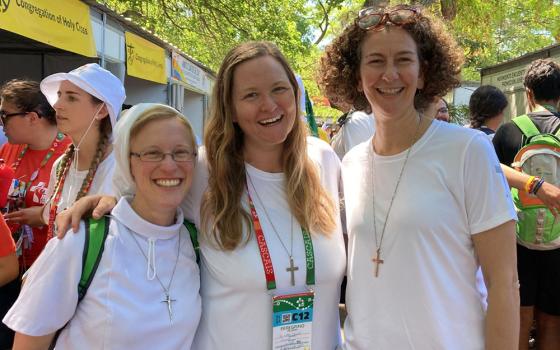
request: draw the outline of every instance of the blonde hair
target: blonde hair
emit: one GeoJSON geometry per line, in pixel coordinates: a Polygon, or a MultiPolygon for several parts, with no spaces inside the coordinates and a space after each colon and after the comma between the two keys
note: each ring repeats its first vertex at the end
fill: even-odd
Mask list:
{"type": "Polygon", "coordinates": [[[153,121],[170,119],[174,118],[181,122],[185,126],[187,130],[187,136],[189,137],[190,141],[191,150],[196,153],[197,148],[195,139],[195,135],[191,125],[186,118],[181,115],[178,111],[174,112],[169,110],[170,107],[168,108],[156,106],[146,112],[133,123],[130,130],[130,141],[141,131],[141,129],[149,123],[153,121]]]}
{"type": "Polygon", "coordinates": [[[210,236],[211,240],[219,249],[230,251],[248,242],[251,236],[248,231],[244,238],[243,226],[251,228],[251,217],[242,205],[241,199],[246,187],[246,172],[243,154],[244,133],[233,120],[233,103],[232,99],[233,79],[236,67],[243,62],[260,57],[270,56],[283,66],[294,92],[297,118],[284,143],[283,166],[286,182],[286,197],[291,211],[302,227],[310,232],[319,232],[328,236],[336,227],[336,208],[333,200],[322,186],[317,167],[307,155],[307,129],[303,121],[299,118],[300,112],[298,100],[298,86],[295,75],[279,49],[273,43],[260,41],[243,43],[232,49],[226,56],[219,71],[214,88],[209,121],[205,131],[204,140],[209,171],[209,184],[201,205],[202,233],[210,236]]]}

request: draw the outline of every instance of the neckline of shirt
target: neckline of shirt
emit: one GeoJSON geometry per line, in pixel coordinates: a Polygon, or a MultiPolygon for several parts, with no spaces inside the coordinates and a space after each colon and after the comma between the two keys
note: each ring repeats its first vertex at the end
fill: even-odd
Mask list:
{"type": "Polygon", "coordinates": [[[176,237],[179,233],[183,224],[184,217],[181,209],[177,207],[175,223],[170,226],[160,226],[149,222],[138,215],[132,208],[129,202],[133,199],[130,197],[122,197],[113,209],[112,214],[117,221],[122,224],[135,233],[146,238],[165,239],[170,239],[176,237]]]}
{"type": "MultiPolygon", "coordinates": [[[[424,133],[414,144],[410,154],[411,157],[425,144],[440,127],[442,125],[447,124],[437,120],[433,120],[426,131],[424,133]]],[[[406,155],[408,151],[408,148],[397,154],[388,156],[380,155],[374,152],[373,147],[371,147],[371,142],[374,136],[374,134],[367,144],[367,155],[368,159],[375,156],[376,162],[386,162],[399,161],[403,159],[406,155]]]]}
{"type": "Polygon", "coordinates": [[[283,172],[279,173],[274,173],[266,172],[257,168],[246,162],[245,163],[246,170],[253,179],[258,178],[265,180],[279,181],[283,181],[284,179],[284,174],[283,172]]]}

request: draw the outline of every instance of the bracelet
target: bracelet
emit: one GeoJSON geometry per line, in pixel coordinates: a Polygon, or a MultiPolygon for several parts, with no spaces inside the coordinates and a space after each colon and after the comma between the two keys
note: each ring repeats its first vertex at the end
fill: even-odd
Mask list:
{"type": "Polygon", "coordinates": [[[540,178],[539,180],[533,188],[531,192],[532,194],[536,195],[538,191],[542,186],[545,181],[543,180],[545,179],[540,178]]]}
{"type": "Polygon", "coordinates": [[[525,184],[524,188],[526,193],[531,193],[531,190],[533,186],[533,183],[536,178],[535,176],[530,176],[526,183],[525,184]]]}
{"type": "Polygon", "coordinates": [[[529,189],[529,192],[527,193],[534,194],[534,189],[535,187],[541,179],[542,178],[536,177],[535,178],[530,185],[528,189],[529,189]]]}

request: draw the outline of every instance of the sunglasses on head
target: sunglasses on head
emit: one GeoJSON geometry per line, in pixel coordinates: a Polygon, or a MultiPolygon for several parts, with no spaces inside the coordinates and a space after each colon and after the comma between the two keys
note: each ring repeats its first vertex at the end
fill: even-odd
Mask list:
{"type": "Polygon", "coordinates": [[[376,29],[388,23],[398,26],[413,22],[414,18],[418,13],[417,9],[410,7],[405,7],[399,8],[386,12],[382,9],[381,10],[375,7],[371,7],[360,10],[357,20],[357,25],[364,30],[376,29]]]}

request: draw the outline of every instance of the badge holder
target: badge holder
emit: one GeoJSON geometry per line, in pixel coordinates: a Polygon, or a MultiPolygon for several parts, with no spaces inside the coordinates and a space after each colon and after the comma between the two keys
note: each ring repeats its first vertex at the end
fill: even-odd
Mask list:
{"type": "Polygon", "coordinates": [[[311,289],[309,292],[275,296],[272,298],[273,316],[272,324],[273,328],[273,350],[288,350],[293,349],[310,350],[312,338],[313,305],[314,301],[314,293],[311,289]]]}

